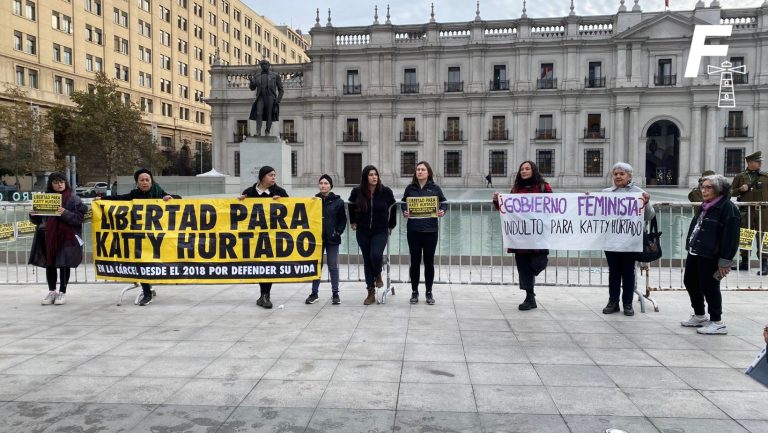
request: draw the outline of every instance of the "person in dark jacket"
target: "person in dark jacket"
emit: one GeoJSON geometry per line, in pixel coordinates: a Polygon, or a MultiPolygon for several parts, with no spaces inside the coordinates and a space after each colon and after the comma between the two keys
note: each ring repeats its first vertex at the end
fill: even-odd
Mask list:
{"type": "Polygon", "coordinates": [[[681,322],[682,327],[698,327],[697,332],[701,334],[727,334],[726,326],[722,322],[722,298],[720,290],[720,280],[729,273],[734,262],[733,258],[738,251],[741,216],[739,210],[730,200],[730,185],[722,175],[705,176],[700,185],[704,201],[690,225],[686,242],[687,256],[684,274],[684,283],[689,295],[694,312],[689,319],[681,322]],[[705,314],[705,300],[708,305],[709,317],[705,314]]]}
{"type": "Polygon", "coordinates": [[[407,238],[410,255],[410,266],[409,271],[412,289],[411,304],[418,304],[420,272],[421,261],[423,256],[425,273],[425,297],[427,304],[431,305],[435,303],[432,290],[434,278],[434,257],[438,239],[438,218],[411,218],[407,202],[408,197],[437,197],[438,202],[437,217],[443,217],[448,208],[445,197],[441,189],[433,180],[433,172],[430,166],[425,160],[417,163],[412,181],[405,189],[402,200],[402,207],[403,215],[407,220],[407,238]]]}
{"type": "MultiPolygon", "coordinates": [[[[141,168],[134,173],[134,178],[137,187],[126,194],[116,195],[93,199],[126,201],[137,200],[160,199],[167,201],[173,199],[180,199],[182,196],[166,193],[159,184],[155,183],[151,171],[145,168],[141,168]]],[[[141,285],[143,291],[143,295],[139,303],[140,306],[145,306],[152,302],[153,298],[153,292],[151,284],[142,282],[141,285]]]]}
{"type": "MultiPolygon", "coordinates": [[[[322,234],[322,245],[326,253],[328,270],[331,282],[332,294],[332,305],[340,305],[339,290],[339,248],[341,241],[341,236],[346,227],[347,221],[344,202],[341,197],[331,192],[333,185],[332,178],[327,174],[323,174],[319,180],[319,193],[315,196],[323,201],[322,213],[323,217],[322,234]]],[[[320,279],[312,281],[312,292],[304,303],[309,304],[317,303],[320,279]]]]}
{"type": "MultiPolygon", "coordinates": [[[[282,197],[288,197],[288,193],[281,187],[276,184],[276,172],[274,168],[270,166],[264,166],[260,168],[258,175],[258,181],[250,187],[246,188],[238,198],[240,200],[247,198],[269,198],[278,199],[282,197]]],[[[260,296],[257,301],[257,305],[270,310],[273,306],[270,299],[270,295],[272,283],[259,283],[260,289],[260,296]]]]}
{"type": "MultiPolygon", "coordinates": [[[[547,267],[549,250],[508,249],[508,253],[515,253],[515,259],[520,281],[520,289],[526,291],[526,299],[518,306],[519,310],[524,311],[537,308],[534,289],[535,277],[547,267]]],[[[553,193],[552,189],[542,176],[536,164],[532,161],[524,161],[520,165],[511,190],[510,194],[553,193]]],[[[499,192],[493,192],[493,206],[499,211],[499,192]]]]}
{"type": "Polygon", "coordinates": [[[31,254],[28,263],[46,269],[46,279],[49,291],[46,297],[41,301],[41,305],[61,305],[65,303],[65,297],[72,267],[76,268],[82,261],[83,256],[82,239],[82,223],[88,208],[74,192],[63,173],[54,172],[50,174],[47,182],[46,193],[62,194],[61,205],[57,211],[57,216],[30,215],[30,219],[37,227],[33,238],[31,254]],[[56,291],[57,277],[57,268],[59,277],[59,292],[56,291]]]}
{"type": "Polygon", "coordinates": [[[395,200],[391,189],[382,185],[378,170],[372,165],[367,165],[362,172],[360,185],[354,188],[349,197],[349,211],[352,230],[356,230],[356,237],[363,257],[366,286],[368,294],[364,301],[364,305],[369,305],[374,303],[376,299],[375,287],[383,287],[381,276],[383,255],[388,235],[396,225],[395,200]]]}

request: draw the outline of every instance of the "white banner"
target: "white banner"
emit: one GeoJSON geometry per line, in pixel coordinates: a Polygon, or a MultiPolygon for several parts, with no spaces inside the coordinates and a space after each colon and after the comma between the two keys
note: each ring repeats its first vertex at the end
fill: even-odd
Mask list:
{"type": "Polygon", "coordinates": [[[644,203],[641,193],[559,193],[557,194],[501,194],[499,198],[503,244],[505,248],[524,249],[583,250],[641,252],[644,228],[644,203]]]}

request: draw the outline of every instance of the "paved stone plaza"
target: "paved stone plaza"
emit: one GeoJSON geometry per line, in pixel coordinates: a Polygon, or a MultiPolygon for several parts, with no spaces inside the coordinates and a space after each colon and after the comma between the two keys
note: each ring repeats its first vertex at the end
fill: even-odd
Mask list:
{"type": "Polygon", "coordinates": [[[363,306],[364,291],[359,284],[343,283],[340,306],[330,305],[328,287],[324,282],[321,303],[304,305],[308,284],[275,285],[273,302],[286,308],[267,310],[256,307],[257,289],[253,286],[159,286],[159,297],[149,307],[117,306],[118,285],[72,285],[65,306],[39,306],[44,286],[0,286],[3,303],[0,307],[0,432],[442,432],[599,433],[610,427],[630,432],[708,433],[768,432],[768,390],[741,373],[762,347],[762,327],[768,320],[768,292],[725,292],[724,318],[730,331],[728,336],[702,336],[678,323],[690,313],[685,291],[654,293],[662,311],[631,316],[599,314],[607,298],[606,288],[543,287],[538,292],[539,309],[525,313],[516,310],[522,296],[515,287],[437,286],[435,306],[408,305],[408,290],[402,286],[386,305],[363,306]]]}

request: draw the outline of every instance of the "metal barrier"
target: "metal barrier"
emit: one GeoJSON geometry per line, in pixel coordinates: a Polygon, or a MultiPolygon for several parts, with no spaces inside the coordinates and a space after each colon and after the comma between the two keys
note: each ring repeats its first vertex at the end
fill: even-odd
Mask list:
{"type": "MultiPolygon", "coordinates": [[[[458,284],[514,285],[518,283],[513,255],[504,251],[500,234],[499,214],[488,201],[449,201],[447,214],[440,220],[439,237],[435,260],[435,283],[458,284]]],[[[660,260],[651,264],[646,276],[646,286],[652,290],[679,290],[684,288],[683,283],[685,237],[696,207],[690,203],[665,202],[654,204],[662,237],[664,255],[660,260]]],[[[578,286],[608,286],[608,270],[602,251],[560,251],[552,250],[549,257],[549,266],[537,279],[537,285],[578,286]]],[[[31,246],[32,235],[0,243],[0,284],[45,284],[44,274],[34,267],[26,264],[31,246]]],[[[409,259],[405,222],[398,208],[398,224],[389,238],[385,254],[388,288],[394,283],[409,283],[409,259]]],[[[343,235],[340,251],[340,280],[346,282],[364,282],[362,260],[352,231],[348,228],[343,235]]],[[[759,268],[759,256],[753,248],[749,271],[733,272],[721,282],[723,290],[766,290],[766,277],[755,273],[759,268]]],[[[91,244],[91,223],[86,223],[83,228],[84,250],[84,264],[72,271],[71,283],[95,283],[91,244]]],[[[16,224],[27,219],[32,206],[28,203],[1,203],[0,209],[3,213],[0,222],[16,224]]],[[[757,205],[768,206],[768,202],[755,203],[737,203],[738,207],[746,206],[750,217],[757,205]]],[[[323,268],[323,280],[327,282],[327,271],[323,268]]]]}

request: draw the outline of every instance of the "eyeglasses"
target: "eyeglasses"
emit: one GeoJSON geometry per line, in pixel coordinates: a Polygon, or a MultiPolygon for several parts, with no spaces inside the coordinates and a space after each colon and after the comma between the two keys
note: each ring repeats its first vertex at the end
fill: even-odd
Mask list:
{"type": "Polygon", "coordinates": [[[700,188],[702,190],[711,190],[715,188],[711,185],[701,185],[700,188]]]}
{"type": "Polygon", "coordinates": [[[56,179],[58,180],[53,180],[51,181],[52,185],[54,183],[58,183],[62,184],[67,183],[63,180],[62,180],[56,179]]]}

